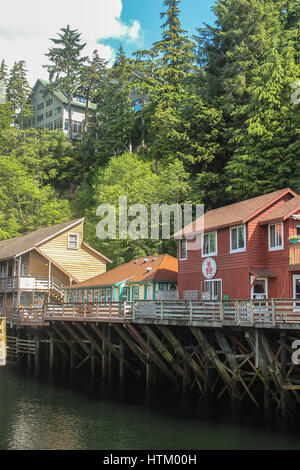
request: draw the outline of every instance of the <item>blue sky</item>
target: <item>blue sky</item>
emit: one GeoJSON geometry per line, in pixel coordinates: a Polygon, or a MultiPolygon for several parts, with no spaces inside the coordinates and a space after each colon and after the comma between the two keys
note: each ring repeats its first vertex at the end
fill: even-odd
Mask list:
{"type": "MultiPolygon", "coordinates": [[[[123,0],[123,9],[121,15],[121,19],[125,24],[129,24],[133,21],[138,20],[141,26],[141,30],[138,41],[119,41],[116,39],[101,40],[102,43],[106,43],[116,48],[121,42],[127,54],[131,54],[139,48],[150,49],[153,43],[161,38],[161,27],[162,21],[159,14],[164,11],[163,0],[123,0]]],[[[180,6],[181,12],[180,17],[183,28],[191,35],[196,33],[196,28],[203,26],[203,23],[214,24],[215,18],[211,8],[215,5],[215,0],[182,0],[180,6]]]]}

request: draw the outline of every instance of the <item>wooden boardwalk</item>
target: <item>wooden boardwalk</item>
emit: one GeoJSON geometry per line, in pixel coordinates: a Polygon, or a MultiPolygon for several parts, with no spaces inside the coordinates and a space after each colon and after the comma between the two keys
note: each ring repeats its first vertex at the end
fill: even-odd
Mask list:
{"type": "Polygon", "coordinates": [[[121,383],[134,380],[143,381],[148,391],[162,383],[169,383],[175,389],[197,394],[202,400],[212,394],[225,405],[228,399],[238,406],[244,403],[263,409],[268,416],[273,413],[294,417],[300,414],[300,325],[300,301],[292,299],[267,299],[261,300],[183,301],[150,301],[62,304],[58,305],[48,304],[40,309],[20,309],[13,318],[13,326],[8,337],[8,355],[22,367],[33,368],[37,374],[42,370],[49,370],[50,377],[55,369],[71,377],[87,372],[92,380],[110,381],[118,379],[121,383]]]}
{"type": "Polygon", "coordinates": [[[243,300],[201,301],[146,301],[124,302],[92,303],[58,304],[48,304],[39,309],[22,308],[18,311],[18,325],[42,325],[47,326],[50,322],[57,321],[86,322],[131,323],[192,326],[211,327],[248,327],[282,329],[300,329],[300,302],[293,299],[268,299],[264,300],[243,300]]]}

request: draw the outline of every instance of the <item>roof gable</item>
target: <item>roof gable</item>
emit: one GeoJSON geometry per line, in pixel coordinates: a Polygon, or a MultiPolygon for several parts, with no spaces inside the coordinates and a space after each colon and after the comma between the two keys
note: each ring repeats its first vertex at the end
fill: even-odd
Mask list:
{"type": "Polygon", "coordinates": [[[285,220],[294,214],[300,211],[300,195],[281,205],[277,207],[267,215],[261,219],[259,223],[262,225],[278,221],[283,221],[285,220]]]}
{"type": "Polygon", "coordinates": [[[35,231],[22,236],[5,240],[0,241],[0,259],[9,259],[27,252],[34,248],[39,246],[57,235],[66,231],[82,222],[85,219],[83,218],[70,221],[66,222],[52,226],[39,229],[35,231]]]}
{"type": "Polygon", "coordinates": [[[246,200],[216,209],[209,211],[195,221],[185,227],[172,236],[175,238],[180,238],[184,235],[192,235],[200,232],[197,229],[197,222],[201,228],[201,223],[204,224],[204,231],[209,231],[228,227],[246,223],[251,219],[256,216],[276,201],[288,194],[293,198],[297,196],[295,192],[288,188],[284,189],[246,200]]]}

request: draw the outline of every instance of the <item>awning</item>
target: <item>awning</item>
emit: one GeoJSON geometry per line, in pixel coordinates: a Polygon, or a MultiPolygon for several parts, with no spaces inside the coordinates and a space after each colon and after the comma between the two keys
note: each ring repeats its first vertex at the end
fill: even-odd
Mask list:
{"type": "Polygon", "coordinates": [[[250,274],[254,275],[257,278],[274,278],[277,276],[269,270],[268,269],[254,268],[250,268],[250,274]]]}

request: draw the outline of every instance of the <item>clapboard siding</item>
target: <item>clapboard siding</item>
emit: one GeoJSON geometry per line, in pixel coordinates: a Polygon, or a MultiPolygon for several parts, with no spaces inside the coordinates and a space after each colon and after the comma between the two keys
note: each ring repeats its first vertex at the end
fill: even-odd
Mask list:
{"type": "Polygon", "coordinates": [[[93,253],[82,245],[83,241],[83,222],[80,222],[78,225],[55,237],[41,245],[38,248],[73,277],[80,282],[84,281],[106,271],[106,262],[99,256],[91,254],[93,253]],[[68,249],[68,233],[79,233],[79,248],[76,250],[68,249]]]}
{"type": "MultiPolygon", "coordinates": [[[[29,254],[28,271],[28,276],[42,276],[49,277],[49,261],[40,254],[35,251],[31,251],[29,254]]],[[[66,286],[70,286],[70,281],[68,276],[61,270],[52,264],[51,269],[51,275],[61,282],[66,286]]]]}
{"type": "MultiPolygon", "coordinates": [[[[252,270],[261,269],[270,271],[274,277],[268,277],[268,293],[270,297],[285,298],[293,298],[293,274],[298,273],[295,269],[292,273],[289,268],[289,246],[288,237],[296,233],[296,227],[300,225],[300,221],[288,219],[284,222],[284,248],[279,250],[269,251],[268,240],[268,225],[259,225],[260,221],[278,207],[290,200],[293,196],[289,192],[263,210],[254,214],[246,223],[246,252],[230,254],[230,226],[217,230],[217,255],[211,257],[217,262],[217,271],[214,279],[222,279],[222,296],[227,295],[233,299],[249,298],[251,294],[251,280],[252,270]]],[[[178,273],[178,289],[182,298],[186,290],[201,290],[203,285],[204,277],[202,273],[202,264],[205,259],[201,255],[201,250],[188,250],[186,260],[179,260],[178,273]]]]}

